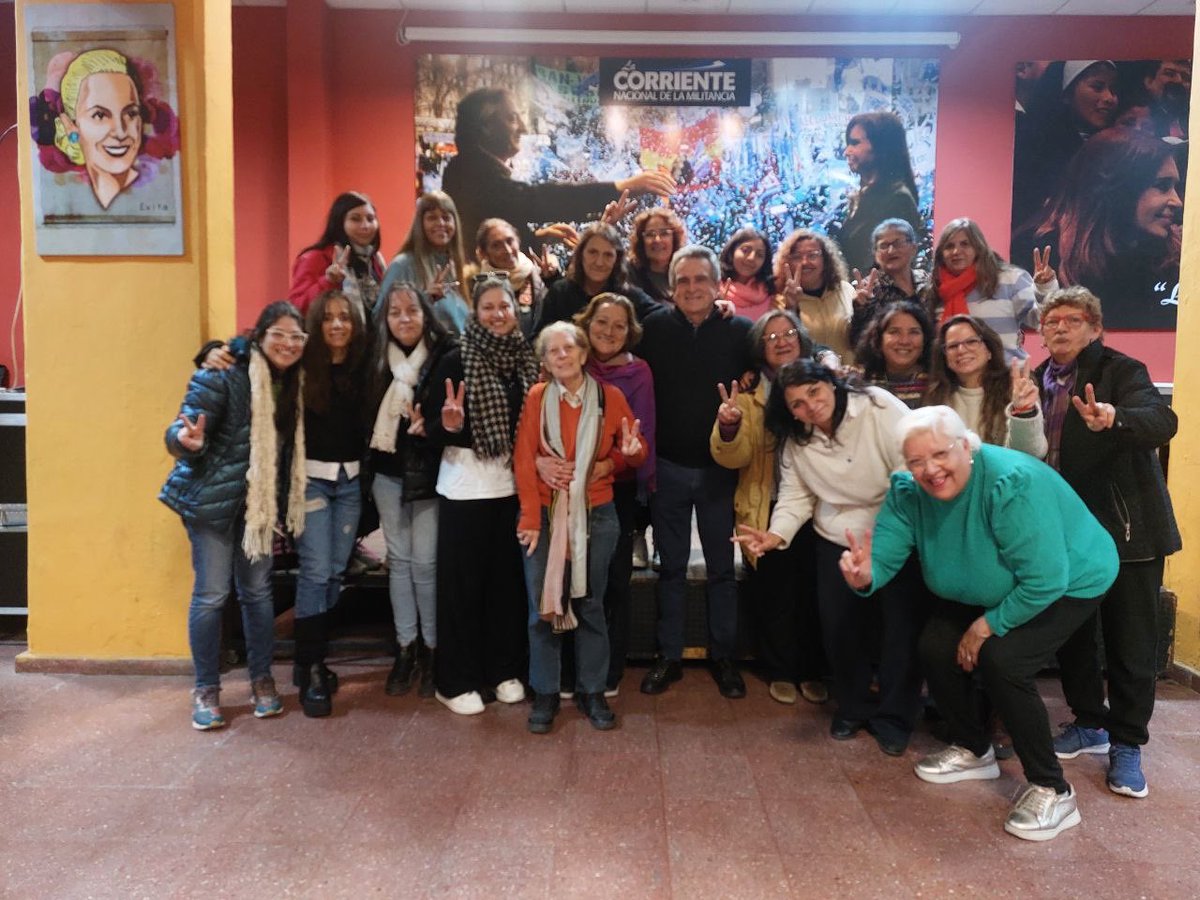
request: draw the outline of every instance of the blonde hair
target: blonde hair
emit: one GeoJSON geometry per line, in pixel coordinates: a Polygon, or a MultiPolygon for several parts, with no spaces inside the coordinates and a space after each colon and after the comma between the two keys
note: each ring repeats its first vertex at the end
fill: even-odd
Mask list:
{"type": "MultiPolygon", "coordinates": [[[[80,90],[85,79],[92,74],[105,73],[129,75],[129,66],[127,58],[115,50],[107,49],[94,49],[82,52],[69,64],[62,79],[60,90],[64,111],[73,122],[76,118],[77,106],[80,90]]],[[[78,132],[68,132],[60,117],[55,120],[55,145],[75,165],[84,165],[83,153],[78,141],[78,132]],[[71,134],[75,134],[75,140],[71,141],[71,134]]]]}

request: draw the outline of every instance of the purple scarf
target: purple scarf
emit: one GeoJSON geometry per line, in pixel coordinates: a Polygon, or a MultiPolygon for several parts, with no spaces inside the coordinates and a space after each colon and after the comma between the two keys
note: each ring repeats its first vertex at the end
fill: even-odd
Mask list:
{"type": "Polygon", "coordinates": [[[1071,396],[1075,388],[1078,358],[1061,365],[1049,360],[1043,375],[1043,385],[1044,391],[1042,404],[1046,435],[1049,447],[1046,462],[1056,470],[1060,470],[1060,453],[1061,435],[1067,412],[1071,406],[1071,396]]]}
{"type": "MultiPolygon", "coordinates": [[[[602,384],[609,384],[621,391],[635,417],[640,420],[642,439],[648,450],[646,461],[635,470],[638,484],[638,501],[643,504],[648,503],[649,495],[656,489],[655,428],[656,411],[652,376],[648,364],[638,357],[632,357],[630,362],[613,364],[603,363],[589,357],[585,370],[602,384]]],[[[621,481],[635,476],[627,470],[616,478],[621,481]]]]}

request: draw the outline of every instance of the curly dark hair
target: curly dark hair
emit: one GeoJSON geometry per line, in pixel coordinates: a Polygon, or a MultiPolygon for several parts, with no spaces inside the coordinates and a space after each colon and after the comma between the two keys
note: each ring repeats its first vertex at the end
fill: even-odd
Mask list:
{"type": "Polygon", "coordinates": [[[855,348],[855,358],[868,380],[885,376],[887,369],[882,347],[883,338],[892,319],[899,314],[907,314],[917,322],[922,331],[923,343],[918,365],[922,371],[929,372],[934,333],[934,329],[926,311],[921,305],[911,301],[896,301],[887,305],[870,323],[855,348]]]}

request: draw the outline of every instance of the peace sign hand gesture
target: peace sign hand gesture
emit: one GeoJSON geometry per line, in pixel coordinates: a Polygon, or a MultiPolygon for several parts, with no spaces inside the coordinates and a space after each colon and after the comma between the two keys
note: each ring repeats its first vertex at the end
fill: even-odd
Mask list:
{"type": "Polygon", "coordinates": [[[858,269],[854,269],[852,273],[855,294],[853,301],[856,306],[861,306],[866,304],[874,294],[878,279],[879,270],[872,268],[864,278],[858,269]]]}
{"type": "Polygon", "coordinates": [[[349,261],[351,249],[349,245],[344,246],[335,243],[333,259],[325,272],[326,279],[334,284],[341,284],[347,273],[346,267],[349,261]]]}
{"type": "Polygon", "coordinates": [[[626,189],[621,192],[619,199],[607,203],[600,217],[600,222],[615,226],[630,212],[638,205],[630,196],[630,190],[626,189]]]}
{"type": "Polygon", "coordinates": [[[1106,403],[1100,403],[1096,401],[1093,385],[1089,382],[1085,387],[1086,401],[1080,399],[1077,395],[1072,397],[1072,403],[1090,431],[1099,432],[1112,427],[1115,422],[1116,410],[1112,404],[1106,403]]]}
{"type": "Polygon", "coordinates": [[[446,398],[441,413],[442,426],[445,431],[452,433],[458,433],[463,429],[465,418],[464,410],[465,392],[465,381],[460,383],[456,392],[451,378],[446,378],[445,383],[446,398]]]}
{"type": "Polygon", "coordinates": [[[1047,245],[1039,252],[1038,248],[1033,248],[1033,258],[1034,268],[1033,275],[1035,283],[1039,285],[1044,285],[1057,278],[1056,270],[1050,266],[1051,246],[1047,245]]]}
{"type": "Polygon", "coordinates": [[[427,288],[427,294],[434,301],[441,299],[445,294],[447,289],[457,286],[459,282],[452,280],[447,281],[447,277],[453,279],[454,275],[454,265],[452,261],[437,270],[433,280],[427,288]]]}
{"type": "Polygon", "coordinates": [[[742,419],[742,412],[737,403],[739,392],[739,382],[733,381],[727,391],[723,383],[717,383],[718,391],[722,401],[718,409],[717,417],[719,424],[723,426],[734,427],[739,426],[742,419]]]}
{"type": "Polygon", "coordinates": [[[559,263],[557,259],[549,250],[548,246],[544,244],[540,253],[531,247],[527,248],[526,252],[526,256],[540,272],[541,276],[545,279],[559,270],[559,263]]]}
{"type": "Polygon", "coordinates": [[[787,276],[783,288],[783,292],[786,298],[791,304],[794,307],[798,302],[803,290],[801,284],[801,267],[797,265],[788,265],[787,270],[787,276]]]}
{"type": "Polygon", "coordinates": [[[206,417],[204,413],[199,414],[194,422],[189,420],[182,412],[179,417],[181,426],[177,434],[177,441],[182,447],[190,452],[198,452],[203,449],[205,438],[206,417]]]}
{"type": "Polygon", "coordinates": [[[627,418],[622,417],[621,424],[621,430],[620,453],[628,459],[636,457],[642,449],[642,443],[640,437],[640,419],[635,419],[631,427],[627,418]]]}
{"type": "Polygon", "coordinates": [[[1011,364],[1010,373],[1011,391],[1010,391],[1012,410],[1014,414],[1026,413],[1033,409],[1039,401],[1039,393],[1037,385],[1029,376],[1029,360],[1018,361],[1014,359],[1011,364]]]}
{"type": "Polygon", "coordinates": [[[849,528],[844,531],[850,548],[842,552],[839,561],[839,567],[847,584],[855,590],[864,590],[872,584],[872,562],[871,558],[872,542],[872,533],[870,529],[864,531],[861,544],[849,528]]]}
{"type": "Polygon", "coordinates": [[[425,420],[421,410],[420,403],[415,403],[409,416],[410,424],[407,430],[407,435],[422,437],[426,437],[425,424],[425,420]]]}
{"type": "Polygon", "coordinates": [[[746,524],[737,525],[737,533],[731,538],[732,542],[741,545],[743,553],[755,559],[778,547],[783,543],[783,539],[778,535],[765,530],[756,529],[746,524]]]}

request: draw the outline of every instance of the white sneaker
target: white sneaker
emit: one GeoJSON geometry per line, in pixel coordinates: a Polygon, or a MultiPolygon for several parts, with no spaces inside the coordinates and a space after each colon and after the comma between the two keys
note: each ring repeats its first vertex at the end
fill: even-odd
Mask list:
{"type": "Polygon", "coordinates": [[[521,682],[517,679],[509,679],[497,685],[495,689],[497,700],[507,704],[512,704],[524,701],[526,696],[524,688],[521,682]]]}
{"type": "Polygon", "coordinates": [[[644,531],[635,537],[632,550],[632,565],[634,569],[643,570],[649,567],[650,561],[650,556],[647,541],[644,531]]]}
{"type": "Polygon", "coordinates": [[[562,690],[559,693],[559,697],[561,701],[569,701],[573,700],[574,696],[574,691],[562,690]]]}
{"type": "Polygon", "coordinates": [[[1029,784],[1019,794],[1004,824],[1005,831],[1021,839],[1033,841],[1047,841],[1069,828],[1080,824],[1081,818],[1077,807],[1076,794],[1071,786],[1067,794],[1059,794],[1052,788],[1029,784]]]}
{"type": "Polygon", "coordinates": [[[607,699],[611,699],[615,698],[619,696],[619,685],[615,687],[607,688],[604,692],[604,697],[607,699]]]}
{"type": "Polygon", "coordinates": [[[484,712],[485,706],[479,693],[475,691],[469,691],[451,698],[447,698],[439,692],[435,693],[435,698],[453,712],[460,715],[475,715],[484,712]]]}
{"type": "Polygon", "coordinates": [[[953,783],[966,780],[987,780],[999,778],[1000,774],[993,747],[989,746],[987,752],[981,757],[975,755],[972,751],[957,745],[950,745],[939,751],[929,755],[916,764],[914,768],[916,776],[928,782],[942,784],[953,783]]]}

